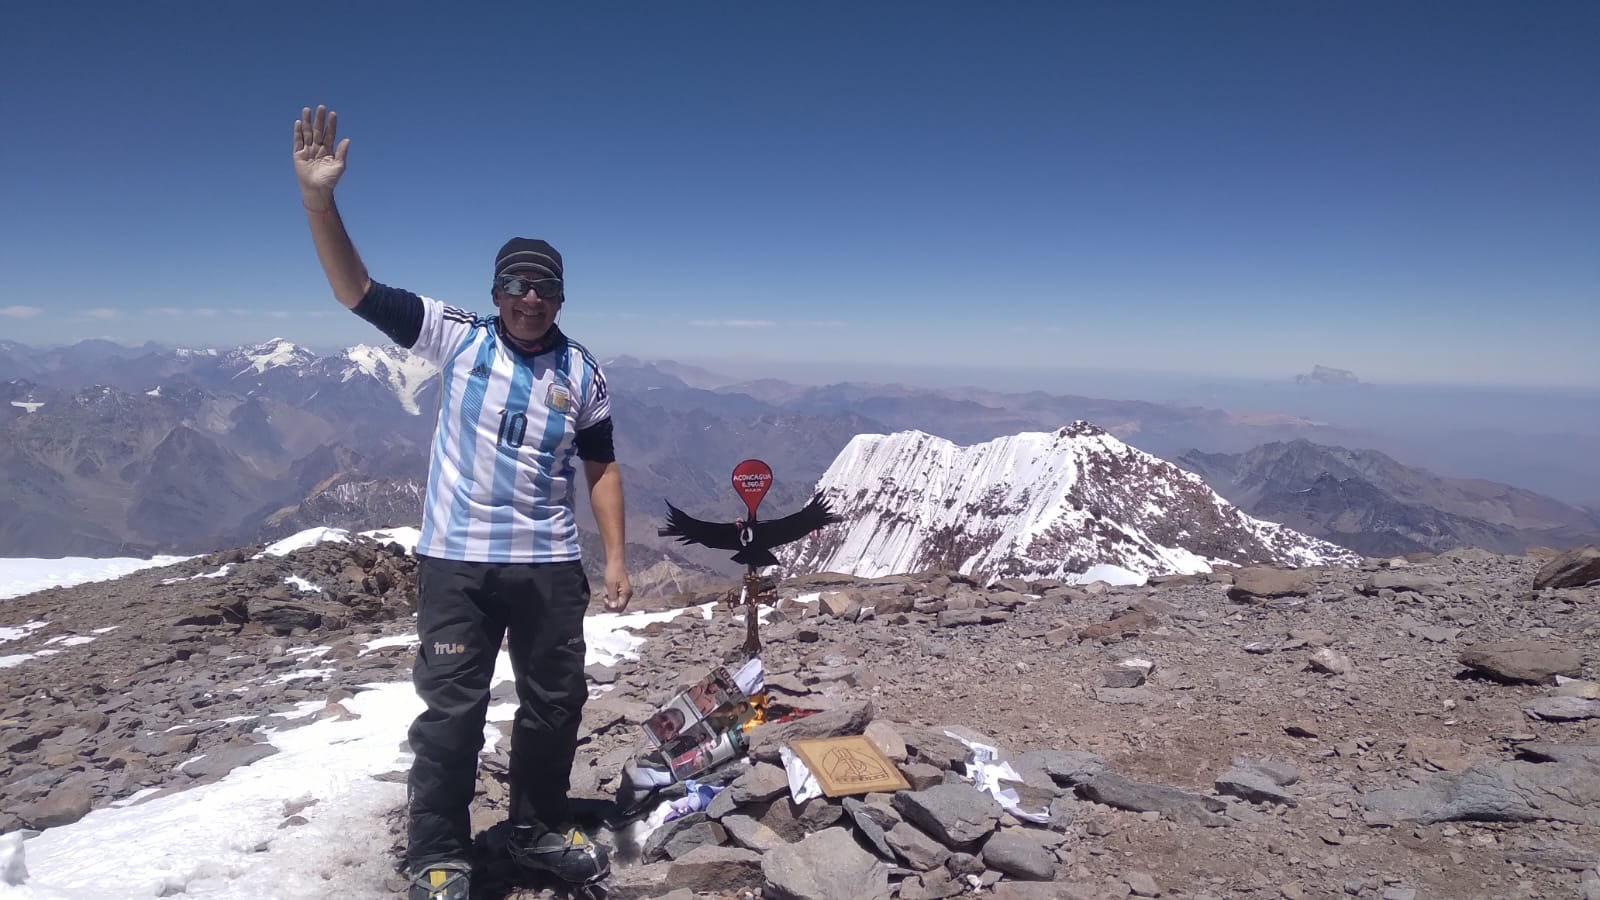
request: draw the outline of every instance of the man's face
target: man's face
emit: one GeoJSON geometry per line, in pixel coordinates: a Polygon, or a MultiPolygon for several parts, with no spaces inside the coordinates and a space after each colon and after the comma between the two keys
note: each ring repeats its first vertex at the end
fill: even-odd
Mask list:
{"type": "Polygon", "coordinates": [[[542,337],[554,323],[563,301],[560,295],[560,282],[535,271],[511,272],[508,277],[497,278],[493,296],[495,305],[508,334],[522,341],[535,341],[542,337]]]}

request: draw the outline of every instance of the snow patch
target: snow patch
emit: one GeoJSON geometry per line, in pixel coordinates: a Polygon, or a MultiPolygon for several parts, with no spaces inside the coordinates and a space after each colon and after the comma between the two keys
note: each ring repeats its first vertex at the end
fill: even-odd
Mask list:
{"type": "Polygon", "coordinates": [[[284,556],[296,550],[307,548],[323,542],[349,543],[349,531],[342,529],[320,526],[305,530],[270,544],[253,558],[259,559],[265,556],[284,556]]]}
{"type": "Polygon", "coordinates": [[[19,639],[47,626],[48,622],[41,620],[34,620],[18,626],[0,626],[0,643],[19,639]]]}
{"type": "Polygon", "coordinates": [[[171,565],[192,558],[187,556],[156,556],[149,559],[120,557],[106,558],[67,557],[59,558],[0,558],[0,599],[7,599],[55,587],[68,587],[82,584],[116,579],[143,569],[171,565]]]}
{"type": "Polygon", "coordinates": [[[420,539],[420,529],[412,526],[398,527],[361,532],[362,536],[371,538],[383,542],[394,542],[404,547],[407,552],[414,554],[416,545],[420,539]]]}
{"type": "Polygon", "coordinates": [[[1137,586],[1146,584],[1148,576],[1118,566],[1105,564],[1092,565],[1082,573],[1074,575],[1067,579],[1068,583],[1089,584],[1100,581],[1113,586],[1137,586]]]}
{"type": "Polygon", "coordinates": [[[363,652],[367,652],[390,647],[410,646],[419,643],[416,633],[391,636],[368,641],[363,644],[363,652]]]}
{"type": "Polygon", "coordinates": [[[188,580],[205,579],[212,579],[224,577],[229,574],[232,569],[233,564],[225,564],[214,572],[198,574],[184,578],[171,578],[162,580],[160,583],[164,586],[181,583],[188,580]]]}

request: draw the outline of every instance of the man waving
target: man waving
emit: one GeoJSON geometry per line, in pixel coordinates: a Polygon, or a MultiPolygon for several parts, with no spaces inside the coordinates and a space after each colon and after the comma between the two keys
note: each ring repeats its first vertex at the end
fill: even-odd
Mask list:
{"type": "Polygon", "coordinates": [[[485,317],[371,280],[334,206],[334,189],[346,167],[349,139],[336,143],[337,115],[319,106],[294,122],[293,162],[316,251],[336,299],[399,344],[440,367],[441,393],[418,545],[418,653],[412,678],[426,709],[410,727],[408,862],[411,900],[467,900],[472,839],[468,820],[493,671],[503,638],[507,643],[519,700],[511,749],[511,857],[518,864],[580,884],[598,880],[608,873],[608,856],[571,819],[566,796],[586,692],[583,618],[591,595],[580,557],[574,506],[575,458],[581,460],[593,510],[605,548],[606,608],[625,609],[632,591],[624,559],[624,504],[605,378],[597,359],[555,325],[565,299],[563,256],[544,240],[514,237],[499,248],[491,275],[491,295],[498,314],[485,317]]]}

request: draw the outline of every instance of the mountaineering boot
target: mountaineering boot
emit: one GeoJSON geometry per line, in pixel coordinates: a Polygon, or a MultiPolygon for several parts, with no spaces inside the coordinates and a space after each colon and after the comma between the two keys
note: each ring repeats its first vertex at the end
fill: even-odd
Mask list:
{"type": "Polygon", "coordinates": [[[605,878],[610,872],[608,852],[578,827],[570,825],[562,829],[522,826],[516,827],[507,844],[508,853],[513,862],[526,870],[551,874],[563,881],[574,884],[590,884],[605,878]]]}
{"type": "Polygon", "coordinates": [[[413,874],[407,900],[468,900],[470,892],[470,866],[461,862],[446,861],[428,865],[413,874]]]}

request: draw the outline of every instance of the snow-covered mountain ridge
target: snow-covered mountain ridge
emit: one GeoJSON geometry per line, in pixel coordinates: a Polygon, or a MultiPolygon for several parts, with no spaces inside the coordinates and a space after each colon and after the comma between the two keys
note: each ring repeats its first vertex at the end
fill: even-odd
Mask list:
{"type": "Polygon", "coordinates": [[[1163,574],[1207,572],[1216,564],[1320,565],[1358,562],[1360,557],[1337,546],[1243,514],[1209,488],[1200,477],[1128,445],[1090,423],[1080,421],[1052,432],[1025,432],[965,447],[920,431],[856,435],[836,458],[817,484],[844,520],[786,548],[781,558],[790,573],[827,571],[872,577],[944,568],[991,579],[1011,576],[1135,580],[1163,574]]]}
{"type": "Polygon", "coordinates": [[[281,338],[275,338],[261,344],[233,349],[219,354],[215,351],[190,351],[216,356],[235,379],[261,378],[269,373],[299,377],[311,375],[334,378],[342,383],[363,377],[372,379],[393,393],[407,414],[420,415],[417,396],[438,370],[434,365],[398,346],[354,345],[329,356],[320,356],[315,352],[281,338]]]}

